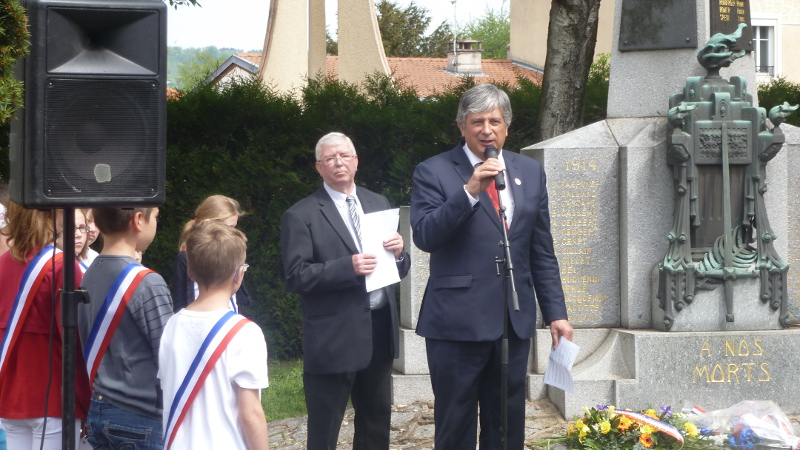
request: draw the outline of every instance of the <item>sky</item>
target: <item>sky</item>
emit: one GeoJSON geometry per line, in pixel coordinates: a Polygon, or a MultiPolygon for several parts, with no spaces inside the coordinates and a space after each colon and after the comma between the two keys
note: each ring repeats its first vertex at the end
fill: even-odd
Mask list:
{"type": "MultiPolygon", "coordinates": [[[[190,6],[168,7],[168,46],[199,47],[215,46],[219,48],[234,48],[246,51],[253,50],[260,51],[263,47],[269,8],[269,0],[198,0],[202,7],[190,6]]],[[[455,6],[458,23],[462,24],[470,19],[483,16],[487,6],[498,10],[503,4],[508,9],[508,0],[456,0],[455,6]]],[[[429,32],[445,20],[452,22],[454,13],[454,6],[452,0],[415,0],[415,4],[427,8],[432,19],[432,27],[429,32]]],[[[329,30],[333,33],[336,28],[336,18],[337,0],[326,0],[326,19],[329,30]]],[[[412,0],[394,0],[399,6],[406,7],[412,0]]]]}

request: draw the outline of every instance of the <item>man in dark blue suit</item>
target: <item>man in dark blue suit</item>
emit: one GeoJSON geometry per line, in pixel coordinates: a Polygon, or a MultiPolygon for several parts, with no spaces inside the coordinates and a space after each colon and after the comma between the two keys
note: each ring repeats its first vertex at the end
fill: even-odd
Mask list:
{"type": "MultiPolygon", "coordinates": [[[[354,180],[358,165],[358,158],[351,140],[341,133],[330,133],[318,141],[316,149],[316,167],[324,182],[316,192],[297,203],[283,214],[281,232],[284,272],[288,289],[300,295],[303,326],[304,386],[308,415],[308,450],[335,450],[348,398],[352,399],[355,412],[353,449],[362,450],[389,450],[391,406],[391,362],[398,355],[399,337],[398,317],[393,285],[367,293],[364,282],[365,276],[373,272],[378,264],[376,255],[362,253],[360,223],[364,214],[389,209],[387,198],[355,185],[354,180]]],[[[396,232],[383,241],[383,247],[393,253],[400,276],[404,278],[410,267],[409,254],[403,250],[403,238],[396,232]]]]}
{"type": "Polygon", "coordinates": [[[528,354],[536,323],[535,303],[537,299],[545,321],[550,327],[554,349],[562,335],[571,341],[573,330],[568,321],[558,264],[553,248],[545,176],[542,166],[534,160],[509,151],[500,151],[497,158],[486,158],[483,151],[490,146],[502,149],[512,117],[510,102],[506,94],[493,85],[483,84],[467,90],[460,102],[456,121],[464,139],[454,149],[431,158],[418,165],[414,172],[411,202],[411,222],[414,242],[420,249],[430,252],[430,274],[419,317],[417,333],[426,338],[427,355],[435,401],[435,440],[437,449],[458,450],[475,450],[478,409],[480,405],[480,449],[501,449],[501,346],[504,316],[504,296],[503,277],[497,277],[495,259],[503,256],[501,223],[492,193],[495,175],[503,173],[507,187],[499,194],[508,216],[508,233],[520,310],[514,313],[509,296],[505,300],[509,306],[508,448],[518,450],[524,447],[525,393],[528,354]]]}

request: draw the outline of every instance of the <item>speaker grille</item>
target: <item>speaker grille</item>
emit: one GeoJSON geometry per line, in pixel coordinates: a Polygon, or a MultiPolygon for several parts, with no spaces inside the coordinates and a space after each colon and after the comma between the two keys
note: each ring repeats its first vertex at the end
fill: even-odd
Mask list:
{"type": "Polygon", "coordinates": [[[132,197],[151,198],[158,192],[159,158],[159,106],[161,86],[154,80],[112,80],[50,78],[45,85],[43,176],[44,195],[53,198],[128,198],[132,197]]]}

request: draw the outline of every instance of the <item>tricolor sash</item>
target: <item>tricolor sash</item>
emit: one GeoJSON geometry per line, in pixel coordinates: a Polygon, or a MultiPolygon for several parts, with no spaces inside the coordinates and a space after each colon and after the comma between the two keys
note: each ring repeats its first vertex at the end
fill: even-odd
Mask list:
{"type": "Polygon", "coordinates": [[[238,331],[250,321],[244,317],[233,312],[229,311],[218,320],[204,340],[190,366],[189,370],[176,393],[171,405],[167,423],[164,430],[164,438],[167,450],[171,447],[178,430],[196,397],[214,366],[238,331]]]}
{"type": "Polygon", "coordinates": [[[47,272],[53,268],[53,264],[63,258],[61,251],[51,246],[47,246],[28,264],[20,283],[19,289],[10,314],[0,348],[0,381],[4,375],[5,363],[21,333],[27,315],[47,272]]]}
{"type": "Polygon", "coordinates": [[[84,347],[84,352],[87,371],[89,375],[90,386],[93,386],[93,382],[100,364],[105,353],[124,314],[126,307],[142,279],[149,273],[155,272],[137,263],[131,263],[122,271],[111,286],[102,306],[94,320],[89,336],[84,347]]]}
{"type": "Polygon", "coordinates": [[[618,415],[624,416],[632,420],[641,424],[647,425],[658,431],[665,433],[681,443],[681,448],[683,448],[684,440],[683,436],[679,430],[670,424],[638,412],[627,410],[615,410],[614,413],[618,415]]]}
{"type": "Polygon", "coordinates": [[[77,261],[79,262],[79,266],[82,273],[85,273],[88,269],[88,265],[87,265],[82,261],[77,261]]]}

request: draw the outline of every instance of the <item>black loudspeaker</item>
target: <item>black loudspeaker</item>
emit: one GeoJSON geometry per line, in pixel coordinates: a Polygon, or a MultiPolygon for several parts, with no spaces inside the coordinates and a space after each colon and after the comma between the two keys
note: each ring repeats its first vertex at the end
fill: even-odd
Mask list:
{"type": "Polygon", "coordinates": [[[32,51],[16,68],[17,77],[24,81],[25,105],[12,120],[10,143],[11,174],[10,193],[12,200],[28,207],[126,207],[159,205],[165,201],[166,99],[166,5],[160,0],[28,0],[25,5],[28,9],[32,51]]]}

